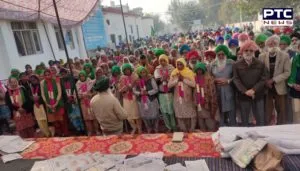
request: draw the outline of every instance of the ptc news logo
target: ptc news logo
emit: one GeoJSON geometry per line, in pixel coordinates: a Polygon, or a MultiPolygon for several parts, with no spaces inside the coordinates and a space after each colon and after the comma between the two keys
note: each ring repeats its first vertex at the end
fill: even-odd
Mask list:
{"type": "Polygon", "coordinates": [[[263,12],[262,10],[263,16],[263,25],[266,26],[293,26],[293,8],[263,8],[263,12]]]}

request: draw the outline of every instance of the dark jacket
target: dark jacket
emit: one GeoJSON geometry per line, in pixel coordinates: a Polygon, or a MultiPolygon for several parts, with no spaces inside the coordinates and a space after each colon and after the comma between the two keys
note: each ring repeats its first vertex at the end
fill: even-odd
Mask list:
{"type": "Polygon", "coordinates": [[[245,95],[245,92],[250,89],[253,89],[255,92],[255,99],[258,99],[263,98],[265,93],[264,88],[265,82],[267,78],[267,71],[264,64],[262,62],[255,58],[253,58],[253,62],[249,65],[246,63],[244,59],[242,59],[236,62],[233,66],[233,82],[236,87],[238,91],[238,96],[240,100],[251,100],[252,98],[245,95]]]}

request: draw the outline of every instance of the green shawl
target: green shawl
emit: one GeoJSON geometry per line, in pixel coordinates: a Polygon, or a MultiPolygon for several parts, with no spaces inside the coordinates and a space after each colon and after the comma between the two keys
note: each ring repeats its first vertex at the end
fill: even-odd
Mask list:
{"type": "Polygon", "coordinates": [[[290,84],[291,85],[296,83],[297,69],[300,68],[300,53],[298,53],[293,59],[292,63],[291,72],[290,76],[288,80],[288,84],[290,84]]]}
{"type": "MultiPolygon", "coordinates": [[[[46,97],[46,103],[49,104],[50,102],[50,100],[48,92],[47,82],[48,81],[44,80],[44,86],[43,84],[45,99],[46,97]]],[[[56,81],[53,79],[51,80],[53,87],[53,93],[54,99],[57,99],[58,94],[58,90],[56,81]]],[[[56,109],[58,109],[64,106],[63,105],[62,99],[60,99],[57,106],[56,105],[56,109]]],[[[48,114],[49,113],[54,113],[51,109],[47,107],[48,114]]]]}

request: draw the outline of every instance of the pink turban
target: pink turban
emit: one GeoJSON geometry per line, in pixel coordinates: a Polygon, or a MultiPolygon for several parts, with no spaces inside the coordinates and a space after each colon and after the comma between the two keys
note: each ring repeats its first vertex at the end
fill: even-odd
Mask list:
{"type": "Polygon", "coordinates": [[[258,50],[258,48],[255,42],[251,40],[247,40],[240,49],[240,53],[243,53],[244,50],[249,49],[254,51],[258,50]]]}
{"type": "Polygon", "coordinates": [[[238,40],[245,41],[249,39],[249,38],[248,34],[244,33],[241,33],[240,35],[239,33],[238,40]]]}

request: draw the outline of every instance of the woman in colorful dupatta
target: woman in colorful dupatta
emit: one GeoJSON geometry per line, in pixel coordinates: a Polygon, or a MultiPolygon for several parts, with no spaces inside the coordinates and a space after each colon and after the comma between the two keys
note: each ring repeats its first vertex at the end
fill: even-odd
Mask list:
{"type": "Polygon", "coordinates": [[[60,74],[62,78],[61,77],[62,96],[65,103],[65,110],[73,126],[77,132],[78,133],[82,133],[84,130],[84,126],[82,121],[79,107],[77,101],[74,96],[75,88],[76,87],[72,79],[73,79],[68,71],[69,70],[63,69],[60,70],[60,74]]]}
{"type": "Polygon", "coordinates": [[[196,114],[197,116],[196,108],[193,102],[194,101],[193,96],[193,89],[195,86],[195,82],[194,75],[195,75],[187,66],[187,64],[183,57],[176,60],[176,69],[173,70],[170,77],[171,77],[167,87],[171,88],[175,87],[174,94],[174,99],[173,103],[174,107],[175,115],[177,119],[178,124],[182,132],[190,132],[194,131],[196,124],[196,114]]]}
{"type": "Polygon", "coordinates": [[[42,98],[41,93],[40,81],[39,77],[35,75],[31,75],[30,77],[30,81],[31,97],[34,103],[33,106],[34,115],[39,127],[42,132],[44,136],[48,137],[52,136],[51,135],[48,125],[47,117],[44,105],[44,102],[42,98]]]}
{"type": "Polygon", "coordinates": [[[97,134],[99,134],[99,126],[97,121],[93,113],[91,112],[90,101],[92,97],[92,93],[91,91],[94,85],[95,81],[90,79],[85,72],[86,71],[81,71],[79,74],[79,79],[76,84],[76,87],[78,91],[79,97],[81,101],[81,106],[83,114],[84,121],[87,129],[88,135],[97,134]]]}
{"type": "Polygon", "coordinates": [[[155,80],[150,74],[146,68],[142,66],[141,66],[137,68],[137,73],[139,77],[135,86],[133,89],[134,94],[136,95],[140,114],[142,118],[147,129],[148,134],[149,132],[150,134],[153,129],[157,134],[158,130],[158,125],[159,117],[158,119],[159,111],[159,104],[157,99],[158,87],[155,80]]]}
{"type": "Polygon", "coordinates": [[[28,92],[24,87],[19,86],[18,80],[14,77],[10,77],[8,81],[8,89],[6,93],[6,103],[9,107],[13,114],[13,119],[15,122],[16,126],[16,130],[21,137],[24,138],[29,138],[34,137],[35,133],[34,125],[35,125],[32,114],[32,109],[33,105],[28,92]]]}
{"type": "Polygon", "coordinates": [[[198,123],[201,131],[214,131],[216,127],[216,125],[215,116],[218,108],[217,103],[216,89],[215,86],[213,77],[207,72],[206,65],[203,63],[199,62],[194,66],[194,71],[196,75],[195,77],[196,87],[194,90],[195,104],[196,102],[198,117],[198,123]]]}
{"type": "Polygon", "coordinates": [[[45,79],[41,81],[41,94],[44,101],[46,105],[47,114],[48,122],[53,123],[55,129],[55,133],[59,136],[67,136],[69,134],[67,120],[65,119],[65,115],[64,106],[62,98],[62,91],[61,86],[59,81],[54,77],[49,69],[44,70],[44,77],[45,79]]]}
{"type": "Polygon", "coordinates": [[[123,106],[126,111],[127,111],[128,115],[128,120],[132,128],[133,129],[131,133],[132,135],[136,133],[137,130],[139,134],[142,133],[142,122],[139,115],[138,106],[135,95],[133,94],[133,90],[132,90],[136,82],[137,78],[137,77],[133,72],[133,68],[129,63],[125,63],[122,67],[122,72],[125,74],[120,77],[119,91],[122,95],[123,99],[123,106]]]}
{"type": "Polygon", "coordinates": [[[173,106],[173,90],[168,88],[168,84],[171,72],[175,69],[174,68],[173,66],[169,64],[169,57],[163,54],[159,58],[159,63],[160,65],[156,67],[156,69],[154,73],[154,76],[159,86],[159,96],[158,96],[160,104],[160,110],[162,113],[165,124],[169,131],[169,132],[177,130],[176,129],[176,123],[173,106]]]}
{"type": "Polygon", "coordinates": [[[87,76],[88,77],[92,80],[96,79],[95,78],[95,70],[91,63],[85,63],[83,67],[84,70],[87,76]]]}

